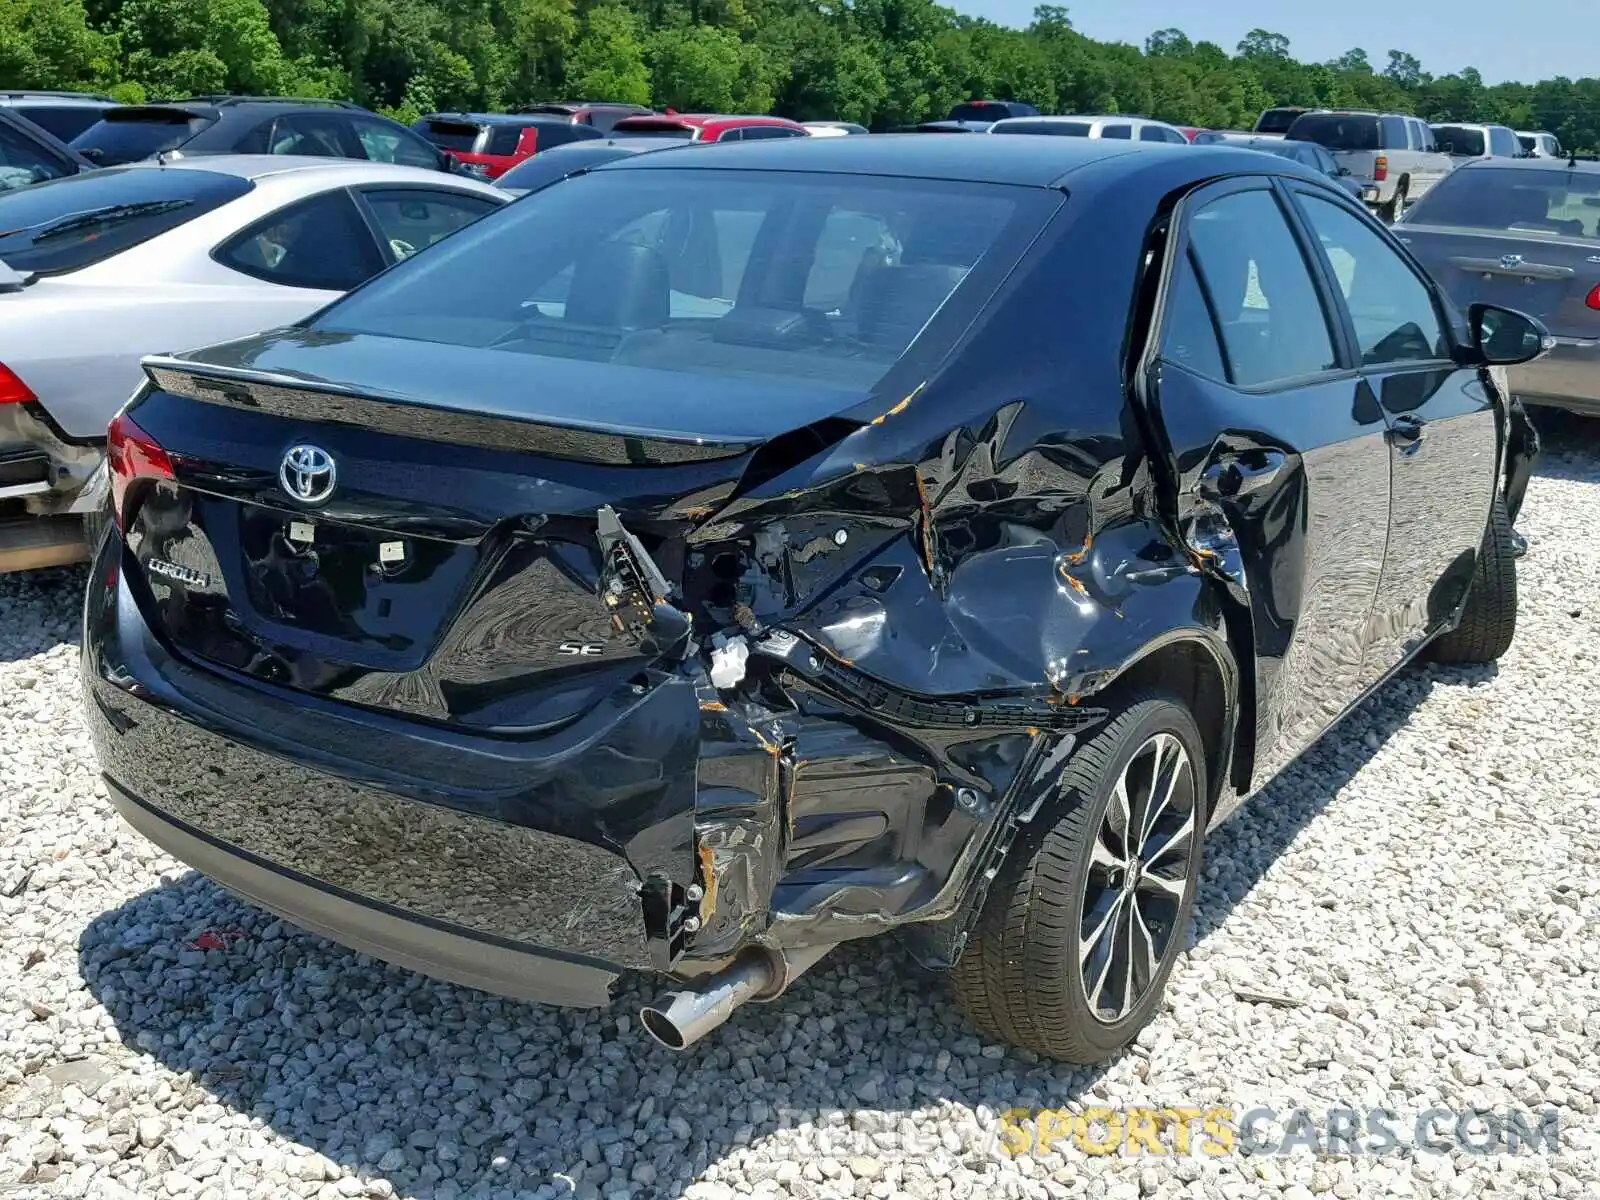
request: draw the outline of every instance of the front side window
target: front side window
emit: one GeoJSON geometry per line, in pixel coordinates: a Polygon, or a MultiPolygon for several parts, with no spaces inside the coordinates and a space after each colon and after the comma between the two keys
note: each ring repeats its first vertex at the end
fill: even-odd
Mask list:
{"type": "Polygon", "coordinates": [[[1165,131],[1158,126],[1145,126],[1140,129],[1138,140],[1149,142],[1161,142],[1165,140],[1165,131]]]}
{"type": "Polygon", "coordinates": [[[492,211],[499,206],[487,198],[423,189],[401,189],[385,191],[367,191],[362,194],[382,240],[388,247],[396,261],[407,258],[492,211]]]}
{"type": "Polygon", "coordinates": [[[1335,203],[1315,196],[1301,195],[1301,206],[1329,261],[1353,321],[1363,364],[1371,366],[1409,362],[1428,362],[1450,358],[1450,339],[1435,307],[1431,291],[1394,248],[1360,218],[1335,203]]]}
{"type": "Polygon", "coordinates": [[[367,117],[347,118],[365,155],[369,160],[428,169],[439,169],[439,154],[427,141],[401,126],[367,117]]]}
{"type": "Polygon", "coordinates": [[[1189,232],[1190,249],[1216,316],[1230,369],[1230,381],[1241,387],[1261,387],[1332,370],[1337,364],[1332,335],[1309,269],[1279,203],[1269,190],[1256,190],[1225,195],[1205,205],[1193,218],[1189,232]]]}
{"type": "Polygon", "coordinates": [[[244,230],[218,248],[213,256],[225,266],[263,280],[285,286],[330,291],[347,291],[386,266],[351,196],[342,188],[293,204],[244,230]]]}
{"type": "Polygon", "coordinates": [[[317,318],[316,329],[409,337],[509,354],[602,361],[623,366],[706,375],[815,380],[870,391],[975,270],[987,281],[1008,267],[1059,201],[1041,189],[880,179],[868,176],[626,168],[578,175],[519,200],[388,273],[317,318]]]}
{"type": "Polygon", "coordinates": [[[124,167],[85,172],[0,194],[0,248],[0,259],[16,270],[49,275],[69,272],[93,265],[173,229],[252,191],[253,183],[235,176],[200,170],[162,170],[124,167]]]}
{"type": "Polygon", "coordinates": [[[273,123],[268,137],[267,152],[276,155],[304,155],[322,157],[343,158],[349,155],[339,120],[317,113],[298,113],[277,118],[273,123]]]}

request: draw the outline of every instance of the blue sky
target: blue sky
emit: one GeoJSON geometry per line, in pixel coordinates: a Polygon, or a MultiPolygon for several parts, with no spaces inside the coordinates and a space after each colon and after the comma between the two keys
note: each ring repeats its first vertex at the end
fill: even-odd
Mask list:
{"type": "MultiPolygon", "coordinates": [[[[1600,7],[1595,0],[1544,0],[1520,7],[1482,0],[1336,0],[1328,2],[1237,0],[1107,0],[1067,3],[1075,28],[1091,38],[1140,44],[1153,30],[1177,26],[1195,40],[1215,41],[1230,52],[1249,30],[1258,26],[1288,36],[1295,58],[1323,62],[1359,45],[1379,67],[1386,62],[1389,49],[1406,50],[1419,58],[1427,71],[1438,76],[1475,65],[1488,83],[1600,74],[1600,7]]],[[[1036,0],[943,0],[959,11],[1018,27],[1028,25],[1036,0]]]]}

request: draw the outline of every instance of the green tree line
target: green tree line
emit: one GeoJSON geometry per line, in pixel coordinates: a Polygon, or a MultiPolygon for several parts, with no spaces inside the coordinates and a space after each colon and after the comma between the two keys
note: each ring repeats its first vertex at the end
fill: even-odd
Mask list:
{"type": "Polygon", "coordinates": [[[1556,132],[1569,147],[1600,147],[1600,78],[1487,85],[1475,69],[1432,77],[1409,51],[1391,50],[1377,63],[1359,48],[1323,64],[1298,61],[1281,33],[1254,29],[1232,52],[1174,29],[1155,31],[1142,47],[1092,40],[1073,29],[1066,7],[1041,5],[1027,29],[1013,29],[919,0],[0,0],[0,88],[97,89],[131,101],[215,92],[271,93],[348,98],[406,120],[435,109],[499,109],[550,98],[606,98],[693,111],[776,112],[801,119],[837,118],[882,129],[944,115],[955,102],[979,96],[1024,100],[1048,112],[1128,112],[1212,128],[1248,127],[1262,108],[1290,104],[1406,111],[1431,120],[1489,121],[1556,132]]]}

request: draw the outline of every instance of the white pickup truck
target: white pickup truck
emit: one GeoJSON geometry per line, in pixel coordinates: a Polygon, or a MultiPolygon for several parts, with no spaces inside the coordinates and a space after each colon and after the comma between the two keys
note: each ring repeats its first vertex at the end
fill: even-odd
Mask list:
{"type": "Polygon", "coordinates": [[[1297,118],[1285,135],[1288,140],[1311,141],[1325,147],[1361,186],[1362,199],[1390,223],[1454,168],[1452,158],[1439,150],[1432,129],[1419,118],[1402,114],[1339,111],[1335,112],[1309,112],[1297,118]]]}

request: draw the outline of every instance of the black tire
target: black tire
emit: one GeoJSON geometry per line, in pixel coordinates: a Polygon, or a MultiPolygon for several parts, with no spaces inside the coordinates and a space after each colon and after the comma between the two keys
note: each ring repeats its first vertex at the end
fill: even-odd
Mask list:
{"type": "MultiPolygon", "coordinates": [[[[989,1037],[1057,1060],[1085,1064],[1103,1061],[1126,1048],[1156,1012],[1173,966],[1186,941],[1202,862],[1207,771],[1202,739],[1192,716],[1182,704],[1162,693],[1138,693],[1069,759],[1055,808],[1044,810],[1016,843],[993,884],[971,938],[953,972],[954,997],[973,1023],[989,1037]],[[1168,933],[1155,970],[1140,996],[1122,1016],[1109,1020],[1091,1008],[1082,957],[1086,881],[1106,868],[1091,866],[1091,856],[1108,816],[1117,780],[1151,739],[1162,732],[1176,738],[1187,753],[1193,776],[1193,835],[1182,857],[1184,888],[1170,921],[1160,922],[1168,933]]],[[[1099,891],[1102,898],[1118,890],[1109,886],[1099,891]]]]}
{"type": "Polygon", "coordinates": [[[1401,180],[1397,185],[1396,191],[1390,201],[1382,207],[1381,216],[1387,224],[1394,224],[1405,211],[1408,187],[1405,180],[1401,180]]]}
{"type": "Polygon", "coordinates": [[[1518,604],[1516,563],[1517,543],[1503,497],[1496,495],[1461,620],[1454,630],[1435,639],[1428,648],[1428,657],[1437,662],[1455,664],[1485,664],[1498,661],[1510,648],[1515,634],[1518,604]]]}

